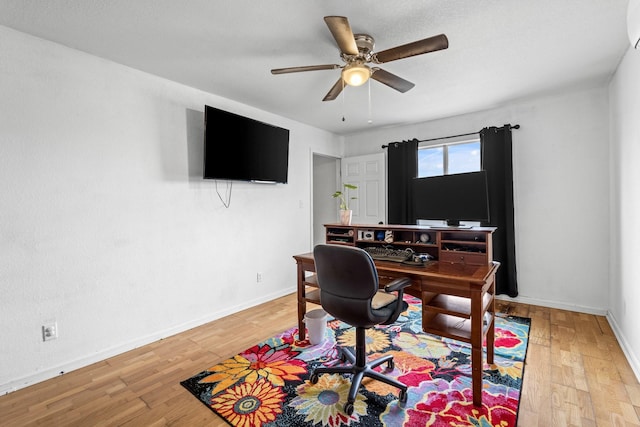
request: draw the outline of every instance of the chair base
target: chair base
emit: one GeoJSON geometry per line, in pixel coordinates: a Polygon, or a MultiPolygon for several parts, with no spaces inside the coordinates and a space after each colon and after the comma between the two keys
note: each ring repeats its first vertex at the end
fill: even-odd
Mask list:
{"type": "Polygon", "coordinates": [[[366,353],[364,344],[365,340],[365,328],[356,328],[356,351],[355,355],[350,349],[344,348],[340,348],[342,361],[348,360],[351,364],[347,366],[319,367],[314,370],[311,375],[310,380],[311,384],[317,384],[319,375],[327,373],[332,374],[349,374],[353,375],[347,402],[345,403],[344,408],[345,412],[350,416],[353,412],[353,405],[358,391],[364,378],[367,377],[380,381],[400,389],[399,399],[400,405],[403,407],[407,400],[407,386],[400,382],[381,373],[373,369],[386,362],[389,370],[394,368],[393,355],[387,355],[371,361],[367,362],[366,357],[366,353]]]}

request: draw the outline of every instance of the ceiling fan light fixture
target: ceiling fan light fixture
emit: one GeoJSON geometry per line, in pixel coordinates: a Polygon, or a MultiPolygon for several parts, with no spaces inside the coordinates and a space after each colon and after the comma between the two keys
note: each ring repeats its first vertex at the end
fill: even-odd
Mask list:
{"type": "MultiPolygon", "coordinates": [[[[424,54],[448,48],[448,40],[445,34],[441,34],[384,50],[380,52],[374,52],[375,40],[370,35],[362,33],[353,34],[347,18],[343,16],[325,16],[324,20],[339,49],[340,58],[345,65],[330,64],[292,67],[272,69],[271,74],[282,74],[321,70],[330,70],[341,69],[341,75],[321,101],[334,101],[347,86],[361,86],[368,82],[372,79],[399,92],[405,93],[416,85],[375,65],[424,54]]],[[[628,0],[639,2],[640,0],[628,0]]]]}
{"type": "Polygon", "coordinates": [[[355,61],[345,66],[342,71],[342,78],[347,85],[354,86],[360,86],[367,82],[371,74],[371,69],[363,63],[359,61],[355,61]]]}

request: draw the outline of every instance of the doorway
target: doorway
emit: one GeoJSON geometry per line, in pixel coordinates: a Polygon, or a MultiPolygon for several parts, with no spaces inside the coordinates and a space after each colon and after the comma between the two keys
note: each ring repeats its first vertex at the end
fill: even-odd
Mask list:
{"type": "Polygon", "coordinates": [[[325,231],[324,224],[329,223],[335,223],[338,219],[338,205],[332,195],[340,187],[340,174],[341,162],[340,158],[314,153],[313,152],[312,203],[312,248],[318,244],[325,243],[325,231]]]}
{"type": "Polygon", "coordinates": [[[325,224],[339,222],[339,206],[337,200],[331,197],[334,192],[342,189],[342,181],[359,186],[354,194],[358,198],[352,203],[353,215],[353,223],[368,224],[386,223],[386,158],[384,153],[341,158],[321,154],[313,153],[312,200],[312,249],[316,244],[325,243],[325,224]]]}

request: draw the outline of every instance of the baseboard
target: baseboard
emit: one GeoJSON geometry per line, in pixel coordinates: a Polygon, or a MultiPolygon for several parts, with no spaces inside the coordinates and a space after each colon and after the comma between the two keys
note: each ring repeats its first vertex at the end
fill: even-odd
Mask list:
{"type": "Polygon", "coordinates": [[[640,381],[640,361],[632,351],[627,341],[621,331],[616,321],[614,316],[609,312],[606,317],[608,322],[612,329],[621,348],[635,375],[639,383],[640,381]]]}
{"type": "Polygon", "coordinates": [[[118,355],[123,353],[188,330],[218,319],[292,293],[296,291],[295,287],[284,289],[246,301],[241,304],[227,308],[197,319],[136,339],[104,350],[97,353],[58,365],[12,381],[4,384],[0,385],[0,395],[4,395],[21,389],[73,371],[118,355]]]}
{"type": "Polygon", "coordinates": [[[606,316],[608,312],[607,309],[583,306],[572,304],[566,304],[553,301],[531,298],[518,296],[520,297],[511,298],[505,295],[496,295],[496,300],[510,301],[514,302],[551,308],[577,312],[602,316],[606,316]]]}

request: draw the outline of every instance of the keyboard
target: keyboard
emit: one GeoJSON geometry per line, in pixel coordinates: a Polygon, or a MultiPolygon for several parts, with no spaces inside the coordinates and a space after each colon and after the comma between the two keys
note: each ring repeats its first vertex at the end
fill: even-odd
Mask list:
{"type": "Polygon", "coordinates": [[[403,262],[412,259],[414,252],[413,250],[409,248],[403,250],[389,247],[381,246],[373,246],[362,248],[375,260],[398,262],[403,262]]]}

